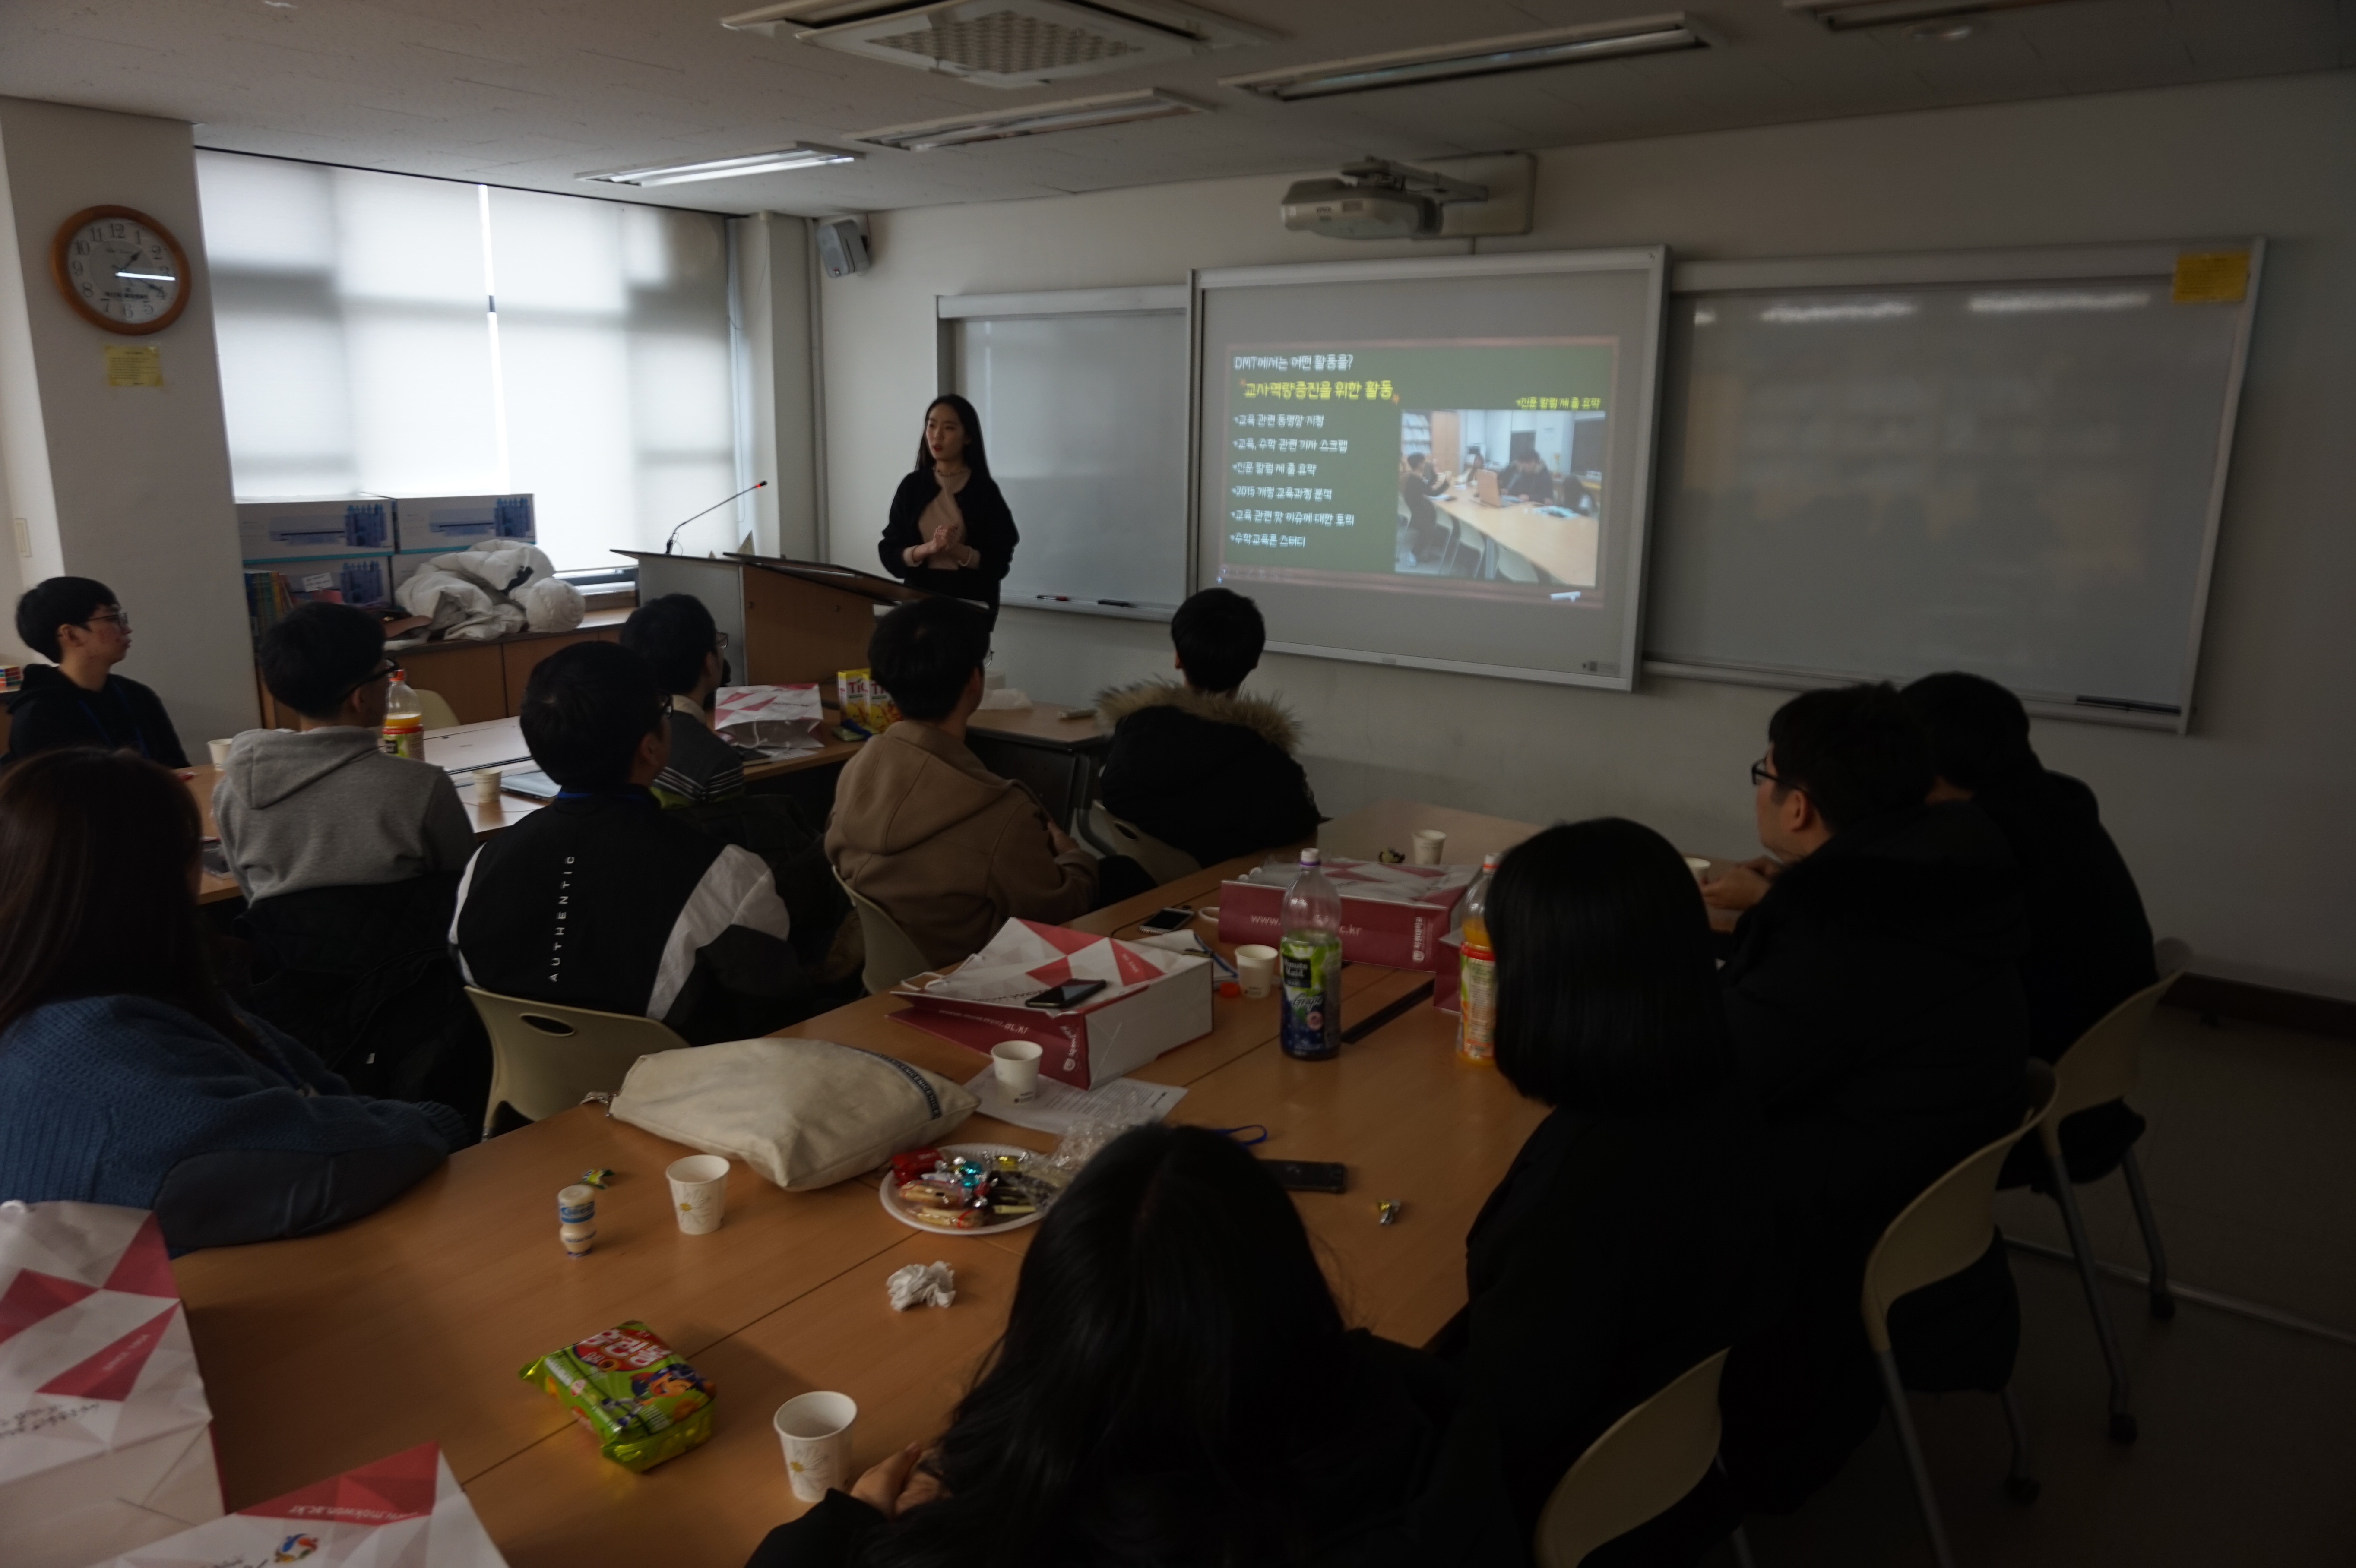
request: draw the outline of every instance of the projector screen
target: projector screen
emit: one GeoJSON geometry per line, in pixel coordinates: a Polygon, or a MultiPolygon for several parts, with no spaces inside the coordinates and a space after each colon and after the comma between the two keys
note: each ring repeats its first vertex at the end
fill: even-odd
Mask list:
{"type": "Polygon", "coordinates": [[[1199,273],[1197,579],[1251,595],[1266,615],[1272,649],[1626,689],[1633,682],[1658,368],[1665,252],[1649,249],[1224,270],[1199,273]]]}

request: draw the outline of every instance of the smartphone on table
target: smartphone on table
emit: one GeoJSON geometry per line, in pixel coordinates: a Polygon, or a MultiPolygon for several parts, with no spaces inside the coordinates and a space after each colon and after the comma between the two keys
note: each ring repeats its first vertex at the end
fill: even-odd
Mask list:
{"type": "Polygon", "coordinates": [[[1258,1162],[1286,1190],[1344,1193],[1346,1189],[1346,1167],[1340,1162],[1309,1162],[1262,1158],[1258,1162]]]}
{"type": "Polygon", "coordinates": [[[1102,980],[1071,981],[1045,989],[1025,999],[1025,1006],[1044,1010],[1058,1010],[1072,1008],[1107,987],[1107,982],[1102,980]]]}
{"type": "Polygon", "coordinates": [[[1194,912],[1190,908],[1180,906],[1165,907],[1138,923],[1141,930],[1160,933],[1165,933],[1187,928],[1194,919],[1194,912]]]}

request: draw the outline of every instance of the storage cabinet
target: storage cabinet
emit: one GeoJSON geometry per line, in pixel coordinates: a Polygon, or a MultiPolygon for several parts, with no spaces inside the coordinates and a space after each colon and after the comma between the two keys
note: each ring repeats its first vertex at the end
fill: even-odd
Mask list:
{"type": "MultiPolygon", "coordinates": [[[[488,642],[434,643],[393,651],[413,689],[434,691],[449,704],[460,723],[482,722],[516,715],[529,674],[541,661],[562,648],[587,640],[616,641],[627,610],[594,611],[576,632],[530,635],[488,642]]],[[[262,693],[263,723],[270,727],[293,728],[294,718],[282,714],[265,689],[262,693]]]]}

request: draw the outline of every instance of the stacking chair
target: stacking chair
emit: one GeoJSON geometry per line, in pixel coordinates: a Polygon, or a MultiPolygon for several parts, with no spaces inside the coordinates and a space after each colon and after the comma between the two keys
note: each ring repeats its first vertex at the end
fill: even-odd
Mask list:
{"type": "Polygon", "coordinates": [[[1158,885],[1201,870],[1201,864],[1192,856],[1151,836],[1111,813],[1100,801],[1091,805],[1087,820],[1087,837],[1107,854],[1125,855],[1138,861],[1158,885]]]}
{"type": "MultiPolygon", "coordinates": [[[[1993,1207],[1997,1180],[2008,1152],[2025,1135],[2050,1123],[2057,1092],[2052,1071],[2040,1061],[2028,1064],[2029,1104],[2019,1127],[1972,1154],[1931,1186],[1890,1223],[1866,1263],[1861,1304],[1866,1334],[1876,1360],[1939,1568],[1953,1568],[1953,1561],[1893,1351],[1888,1320],[1890,1309],[1901,1296],[1962,1272],[1985,1255],[1996,1236],[1993,1207]]],[[[2029,1475],[2028,1440],[2017,1401],[2008,1384],[1999,1395],[2014,1445],[2006,1488],[2019,1502],[2034,1501],[2040,1485],[2029,1475]]]]}
{"type": "MultiPolygon", "coordinates": [[[[2130,1410],[2129,1377],[2096,1271],[2095,1261],[2060,1143],[2061,1122],[2071,1114],[2127,1096],[2136,1086],[2142,1041],[2152,1016],[2163,997],[2191,963],[2191,948],[2180,940],[2169,939],[2156,944],[2155,956],[2161,979],[2122,1002],[2072,1045],[2052,1066],[2058,1088],[2053,1111],[2040,1127],[2040,1143],[2110,1378],[2109,1435],[2115,1442],[2133,1443],[2138,1435],[2138,1422],[2130,1410]]],[[[2164,1320],[2173,1317],[2176,1301],[2169,1287],[2165,1253],[2134,1148],[2126,1149],[2120,1166],[2149,1261],[2148,1297],[2151,1316],[2164,1320]]]]}
{"type": "MultiPolygon", "coordinates": [[[[1534,1539],[1537,1568],[1574,1568],[1598,1547],[1665,1512],[1687,1495],[1716,1461],[1721,1424],[1718,1393],[1728,1350],[1719,1350],[1690,1369],[1654,1396],[1623,1415],[1592,1443],[1558,1482],[1541,1512],[1534,1539]]],[[[1738,1529],[1734,1538],[1739,1563],[1751,1562],[1747,1542],[1738,1529]]]]}
{"type": "Polygon", "coordinates": [[[491,1039],[494,1074],[487,1104],[484,1134],[489,1136],[502,1104],[528,1120],[536,1121],[577,1105],[587,1093],[616,1092],[631,1066],[642,1056],[686,1047],[688,1043],[659,1020],[509,997],[468,986],[466,992],[491,1039]]]}
{"type": "Polygon", "coordinates": [[[934,967],[885,911],[856,891],[837,871],[834,878],[851,901],[860,920],[865,955],[862,982],[869,995],[888,991],[909,976],[930,972],[934,967]]]}
{"type": "Polygon", "coordinates": [[[412,694],[418,701],[423,714],[423,727],[429,731],[456,727],[460,721],[447,700],[436,692],[412,688],[412,694]]]}

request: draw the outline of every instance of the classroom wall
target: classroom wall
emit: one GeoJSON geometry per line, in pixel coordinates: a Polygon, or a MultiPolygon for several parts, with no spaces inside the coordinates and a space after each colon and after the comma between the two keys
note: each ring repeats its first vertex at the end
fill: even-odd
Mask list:
{"type": "Polygon", "coordinates": [[[200,760],[207,738],[230,734],[258,720],[190,126],[184,123],[0,97],[0,437],[11,516],[26,518],[33,548],[29,559],[5,551],[26,583],[59,572],[102,579],[119,594],[134,624],[134,647],[120,672],[152,686],[162,698],[187,748],[200,760]],[[69,306],[49,278],[49,246],[58,228],[74,212],[94,205],[126,205],[151,214],[182,242],[195,275],[190,303],[174,325],[145,337],[121,337],[88,323],[69,306]],[[161,388],[109,388],[101,350],[107,343],[156,345],[165,383],[161,388]]]}
{"type": "MultiPolygon", "coordinates": [[[[1683,258],[1762,257],[2262,235],[2270,242],[2190,737],[2040,720],[2035,740],[2049,763],[2089,780],[2140,880],[2157,928],[2191,940],[2206,973],[2356,1000],[2356,913],[2342,869],[2356,864],[2356,637],[2348,600],[2356,574],[2356,475],[2349,457],[2356,358],[2356,71],[1601,144],[1539,155],[1536,233],[1497,248],[1558,249],[1666,242],[1683,258]]],[[[1741,856],[1755,846],[1746,773],[1780,694],[1725,685],[1647,678],[1633,696],[1289,656],[1270,656],[1255,684],[1283,694],[1307,723],[1306,763],[1329,812],[1388,795],[1430,798],[1528,820],[1614,813],[1645,819],[1690,849],[1741,856]]],[[[820,283],[830,548],[835,559],[874,570],[874,542],[935,379],[934,295],[1183,282],[1187,268],[1440,252],[1441,246],[1355,245],[1285,234],[1275,215],[1283,176],[875,215],[873,272],[820,283]]],[[[1167,671],[1167,638],[1158,625],[1009,609],[998,626],[999,668],[1039,699],[1080,701],[1099,685],[1167,671]]]]}

